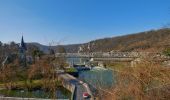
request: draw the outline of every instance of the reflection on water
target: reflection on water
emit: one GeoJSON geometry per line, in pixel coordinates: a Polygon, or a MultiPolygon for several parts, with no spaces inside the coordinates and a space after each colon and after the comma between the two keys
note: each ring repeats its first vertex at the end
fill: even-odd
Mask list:
{"type": "Polygon", "coordinates": [[[113,70],[110,70],[98,67],[96,67],[91,70],[87,71],[83,71],[79,72],[79,79],[83,80],[84,82],[88,83],[93,86],[103,88],[109,88],[111,87],[115,84],[116,80],[115,82],[116,75],[111,71],[113,70]]]}
{"type": "MultiPolygon", "coordinates": [[[[83,71],[79,72],[79,79],[83,81],[96,87],[107,88],[108,88],[112,87],[115,83],[116,78],[116,74],[112,72],[114,71],[106,69],[105,68],[97,67],[93,67],[95,68],[91,68],[93,69],[88,71],[83,71]]],[[[90,59],[88,58],[67,58],[67,62],[71,64],[71,63],[78,64],[82,62],[86,62],[90,59]]]]}
{"type": "MultiPolygon", "coordinates": [[[[51,92],[47,92],[40,89],[35,90],[31,91],[23,90],[7,90],[3,89],[5,90],[0,90],[0,94],[6,97],[17,97],[32,98],[39,98],[50,99],[54,96],[53,95],[51,92]]],[[[58,87],[56,91],[56,95],[55,93],[56,97],[54,98],[61,99],[67,99],[71,98],[71,92],[70,92],[64,88],[62,87],[58,87]]]]}
{"type": "MultiPolygon", "coordinates": [[[[95,67],[90,70],[82,71],[80,71],[79,74],[78,78],[84,82],[88,84],[89,84],[90,88],[94,94],[97,93],[97,90],[99,87],[103,89],[109,89],[114,86],[115,83],[116,85],[116,72],[114,72],[111,70],[99,67],[95,67]]],[[[86,58],[67,58],[67,62],[69,62],[71,64],[78,64],[82,62],[88,62],[89,59],[88,58],[84,59],[86,58]]]]}

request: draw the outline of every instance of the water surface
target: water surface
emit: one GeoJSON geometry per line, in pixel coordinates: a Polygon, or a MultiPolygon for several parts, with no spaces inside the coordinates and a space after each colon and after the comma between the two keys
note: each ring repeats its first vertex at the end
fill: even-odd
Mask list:
{"type": "MultiPolygon", "coordinates": [[[[0,95],[2,95],[6,97],[19,97],[23,98],[21,97],[28,98],[39,98],[50,99],[54,96],[53,95],[51,92],[47,92],[43,90],[39,89],[31,91],[23,90],[7,90],[3,89],[5,90],[0,90],[0,95]]],[[[55,98],[60,99],[70,99],[71,97],[71,92],[70,92],[64,88],[62,87],[58,87],[55,94],[55,98]]]]}

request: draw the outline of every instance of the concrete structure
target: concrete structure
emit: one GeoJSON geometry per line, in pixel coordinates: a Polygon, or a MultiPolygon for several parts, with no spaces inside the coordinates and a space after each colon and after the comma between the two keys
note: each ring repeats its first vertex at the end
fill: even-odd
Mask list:
{"type": "Polygon", "coordinates": [[[135,58],[140,56],[138,52],[112,52],[114,53],[105,52],[107,53],[103,52],[95,52],[93,53],[57,53],[55,54],[57,58],[58,57],[75,58],[135,58]]]}
{"type": "Polygon", "coordinates": [[[83,100],[84,98],[83,97],[83,93],[86,92],[91,95],[91,98],[85,99],[88,100],[94,100],[93,96],[88,85],[85,83],[66,73],[58,73],[59,80],[61,80],[64,87],[72,92],[72,100],[83,100]]]}
{"type": "Polygon", "coordinates": [[[61,57],[72,58],[89,59],[89,61],[94,62],[101,62],[99,63],[107,61],[123,62],[130,62],[132,67],[134,67],[136,63],[138,60],[135,60],[140,57],[139,53],[135,52],[111,52],[113,53],[108,52],[104,53],[96,52],[94,53],[56,53],[56,57],[61,57]]]}
{"type": "Polygon", "coordinates": [[[57,58],[58,57],[75,58],[138,58],[149,57],[147,56],[152,57],[167,58],[166,56],[160,53],[156,52],[94,52],[92,53],[57,53],[55,54],[57,58]]]}
{"type": "MultiPolygon", "coordinates": [[[[141,59],[146,59],[150,58],[154,61],[161,61],[161,62],[170,60],[170,58],[168,58],[164,55],[160,53],[154,52],[95,52],[91,53],[56,53],[56,57],[62,57],[71,58],[88,59],[88,61],[93,62],[101,62],[99,63],[107,61],[122,62],[130,62],[132,67],[136,66],[137,63],[141,61],[143,60],[141,59]]],[[[83,65],[83,62],[82,63],[83,65]]]]}

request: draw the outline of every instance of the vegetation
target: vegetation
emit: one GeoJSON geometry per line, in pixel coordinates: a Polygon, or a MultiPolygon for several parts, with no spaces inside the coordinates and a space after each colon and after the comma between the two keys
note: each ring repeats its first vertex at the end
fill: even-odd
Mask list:
{"type": "MultiPolygon", "coordinates": [[[[91,41],[87,43],[81,44],[65,45],[53,46],[47,47],[49,46],[44,46],[39,44],[38,47],[41,48],[42,51],[47,52],[48,48],[52,48],[55,52],[62,52],[77,53],[79,50],[80,45],[82,48],[83,46],[83,51],[85,52],[89,51],[89,46],[90,48],[90,52],[102,52],[100,51],[106,52],[113,51],[111,50],[118,51],[147,51],[162,52],[165,48],[170,47],[170,39],[169,41],[170,35],[170,29],[168,28],[162,28],[164,29],[145,31],[147,32],[142,32],[134,34],[124,35],[126,36],[120,36],[109,38],[100,39],[91,41]],[[61,50],[64,48],[66,50],[61,50]]],[[[38,45],[33,43],[31,44],[28,45],[38,45]]],[[[51,50],[50,52],[52,52],[51,50]]]]}
{"type": "MultiPolygon", "coordinates": [[[[93,41],[90,42],[92,51],[110,51],[114,50],[119,51],[153,51],[158,52],[156,51],[161,51],[168,46],[170,46],[170,40],[169,42],[170,34],[170,29],[161,29],[159,30],[153,30],[146,32],[142,32],[137,34],[133,34],[122,36],[110,38],[101,39],[93,41]],[[103,45],[104,44],[106,45],[103,45]]],[[[86,49],[89,43],[87,44],[86,45],[85,43],[86,49]]]]}
{"type": "MultiPolygon", "coordinates": [[[[39,90],[32,91],[22,90],[7,90],[3,89],[5,90],[0,90],[0,94],[5,95],[3,96],[16,97],[33,98],[38,98],[51,99],[52,97],[51,93],[47,91],[39,90]]],[[[58,99],[66,99],[71,98],[71,93],[67,90],[64,88],[59,86],[58,89],[59,87],[60,91],[56,91],[57,96],[55,97],[58,99]]]]}
{"type": "Polygon", "coordinates": [[[68,73],[77,72],[77,69],[73,68],[67,68],[66,71],[68,73]]]}
{"type": "MultiPolygon", "coordinates": [[[[26,53],[32,57],[33,57],[33,63],[28,63],[26,67],[21,66],[19,62],[18,49],[19,45],[14,42],[8,44],[4,44],[0,42],[0,62],[2,63],[8,55],[8,62],[0,65],[0,88],[6,88],[7,90],[20,89],[24,89],[30,91],[36,88],[40,88],[44,90],[52,93],[52,98],[56,97],[55,93],[57,89],[56,87],[60,86],[61,82],[58,79],[56,72],[59,69],[65,70],[69,73],[76,72],[78,71],[74,68],[66,69],[67,64],[64,57],[62,58],[55,57],[56,52],[62,53],[66,53],[71,50],[71,52],[77,52],[80,45],[63,46],[59,46],[55,49],[51,45],[49,55],[44,54],[38,47],[34,46],[29,46],[28,50],[26,53]]],[[[115,86],[109,90],[103,90],[99,91],[99,97],[103,98],[110,100],[148,100],[154,99],[155,100],[169,99],[170,97],[169,93],[170,87],[170,71],[169,67],[164,67],[162,63],[153,61],[154,58],[150,59],[146,56],[143,61],[137,64],[136,67],[130,67],[130,63],[122,63],[108,62],[104,65],[108,66],[117,72],[117,82],[115,86]]],[[[137,34],[133,34],[129,35],[103,39],[92,41],[83,45],[84,52],[94,52],[103,51],[105,52],[113,50],[118,51],[144,51],[163,52],[166,56],[170,56],[170,50],[169,48],[170,44],[169,38],[170,40],[170,29],[162,29],[158,30],[154,30],[137,34]]]]}
{"type": "Polygon", "coordinates": [[[91,41],[87,43],[82,44],[68,45],[63,46],[66,50],[68,52],[72,52],[77,53],[79,49],[80,45],[81,46],[83,47],[83,51],[85,52],[90,51],[88,50],[90,46],[91,51],[92,52],[102,52],[100,51],[106,52],[114,50],[117,51],[152,51],[156,52],[163,51],[165,48],[170,47],[170,39],[169,41],[170,35],[170,29],[168,28],[163,28],[163,29],[147,31],[146,32],[142,32],[135,34],[130,34],[128,35],[115,37],[109,38],[100,39],[91,41]]]}
{"type": "Polygon", "coordinates": [[[60,53],[66,53],[66,51],[64,47],[60,45],[60,46],[57,47],[57,52],[60,53]]]}
{"type": "Polygon", "coordinates": [[[58,58],[52,55],[44,55],[44,54],[38,47],[34,46],[30,46],[27,51],[26,54],[32,57],[34,63],[30,63],[26,62],[24,63],[27,63],[27,66],[23,67],[20,63],[19,50],[18,52],[19,46],[12,42],[13,43],[7,44],[9,45],[2,44],[0,48],[1,51],[0,54],[2,58],[1,63],[2,63],[5,57],[8,56],[7,63],[4,63],[4,65],[1,65],[0,68],[0,88],[4,88],[8,90],[25,89],[23,90],[31,91],[38,88],[38,89],[42,89],[51,93],[51,97],[54,98],[56,97],[56,93],[57,87],[61,86],[61,82],[59,81],[56,73],[56,69],[65,69],[63,68],[67,65],[65,62],[64,58],[58,58]],[[4,54],[4,51],[6,55],[2,55],[4,54]]]}
{"type": "Polygon", "coordinates": [[[148,60],[145,60],[140,63],[138,63],[136,67],[129,67],[118,69],[116,70],[117,74],[117,82],[115,86],[112,89],[104,91],[102,89],[99,93],[101,96],[101,98],[105,98],[105,100],[168,100],[170,97],[170,93],[169,95],[170,89],[170,69],[167,67],[162,66],[162,64],[158,62],[153,62],[147,59],[148,60]]]}
{"type": "Polygon", "coordinates": [[[164,52],[163,52],[166,56],[170,56],[170,48],[166,48],[168,49],[164,50],[164,52]]]}
{"type": "Polygon", "coordinates": [[[111,62],[105,62],[105,65],[109,67],[107,68],[113,69],[117,71],[117,70],[120,71],[125,69],[130,66],[130,62],[113,62],[109,61],[111,62]]]}

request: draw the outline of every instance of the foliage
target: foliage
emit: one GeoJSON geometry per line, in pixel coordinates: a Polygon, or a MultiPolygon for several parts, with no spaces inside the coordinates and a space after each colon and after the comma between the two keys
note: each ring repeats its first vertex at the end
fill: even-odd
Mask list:
{"type": "Polygon", "coordinates": [[[168,100],[170,97],[169,93],[170,87],[170,69],[161,65],[160,63],[154,62],[149,62],[149,60],[147,60],[140,63],[135,67],[127,67],[123,69],[119,70],[117,70],[118,75],[117,78],[117,83],[110,91],[104,92],[99,93],[104,95],[106,96],[102,96],[107,100],[163,100],[161,99],[168,100]]]}
{"type": "Polygon", "coordinates": [[[73,68],[67,68],[66,71],[67,73],[72,72],[77,72],[77,69],[73,68]]]}
{"type": "Polygon", "coordinates": [[[170,29],[168,28],[163,28],[165,29],[154,30],[143,32],[142,32],[135,34],[130,34],[128,35],[115,37],[109,38],[100,39],[91,41],[87,43],[81,44],[72,45],[68,45],[64,46],[67,50],[67,52],[78,52],[80,46],[84,48],[84,51],[87,51],[89,46],[90,46],[92,52],[99,52],[103,51],[104,52],[108,52],[113,50],[118,51],[153,51],[158,52],[156,51],[161,51],[165,48],[170,47],[170,29]]]}
{"type": "Polygon", "coordinates": [[[119,70],[120,71],[125,69],[130,66],[130,63],[128,62],[122,62],[124,63],[120,62],[110,62],[112,61],[108,62],[105,63],[107,67],[115,70],[119,70]]]}
{"type": "Polygon", "coordinates": [[[170,56],[170,48],[167,49],[163,51],[165,52],[163,52],[166,56],[170,56]]]}
{"type": "Polygon", "coordinates": [[[60,53],[66,53],[66,51],[64,47],[60,45],[60,46],[57,47],[57,52],[60,53]]]}

